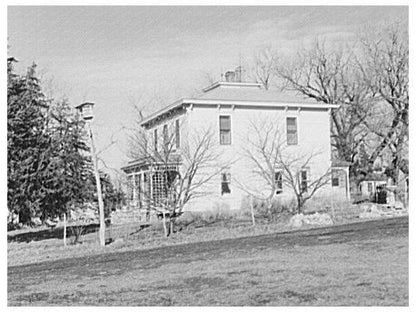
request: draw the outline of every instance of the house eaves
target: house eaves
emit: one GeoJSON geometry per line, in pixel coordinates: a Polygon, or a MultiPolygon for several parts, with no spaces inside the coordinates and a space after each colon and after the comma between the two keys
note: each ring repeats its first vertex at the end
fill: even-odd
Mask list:
{"type": "Polygon", "coordinates": [[[201,99],[185,98],[179,100],[164,108],[158,111],[141,121],[139,125],[145,127],[151,122],[175,109],[189,105],[193,105],[216,106],[220,105],[238,107],[270,107],[290,108],[294,108],[323,109],[335,109],[340,106],[336,104],[314,103],[288,102],[264,101],[252,101],[236,100],[214,99],[201,99]]]}

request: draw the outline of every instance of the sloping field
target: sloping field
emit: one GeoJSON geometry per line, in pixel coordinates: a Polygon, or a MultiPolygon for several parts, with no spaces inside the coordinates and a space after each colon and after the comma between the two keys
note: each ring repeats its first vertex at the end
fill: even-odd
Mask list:
{"type": "Polygon", "coordinates": [[[396,305],[408,306],[408,217],[351,224],[318,229],[209,242],[172,246],[147,250],[114,253],[95,256],[62,260],[8,268],[8,305],[128,305],[136,306],[151,305],[230,305],[234,306],[247,305],[396,305]]]}

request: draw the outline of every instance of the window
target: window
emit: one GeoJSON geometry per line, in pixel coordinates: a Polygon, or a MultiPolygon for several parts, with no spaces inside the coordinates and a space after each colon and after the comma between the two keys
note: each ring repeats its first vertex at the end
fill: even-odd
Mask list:
{"type": "Polygon", "coordinates": [[[165,152],[169,151],[169,143],[168,130],[168,126],[165,124],[163,127],[163,140],[164,148],[165,152]]]}
{"type": "Polygon", "coordinates": [[[223,145],[230,145],[231,143],[231,117],[229,116],[220,116],[220,144],[223,145]]]}
{"type": "Polygon", "coordinates": [[[283,187],[283,181],[282,170],[281,172],[280,170],[275,172],[275,177],[274,177],[276,188],[276,194],[278,194],[282,193],[283,187]]]}
{"type": "Polygon", "coordinates": [[[147,173],[143,173],[143,187],[142,185],[143,191],[142,189],[143,194],[143,198],[144,200],[148,200],[149,198],[150,190],[149,175],[147,173]]]}
{"type": "Polygon", "coordinates": [[[231,180],[231,174],[228,172],[225,172],[221,173],[221,195],[228,194],[232,193],[231,192],[230,186],[231,180]]]}
{"type": "Polygon", "coordinates": [[[332,186],[334,187],[338,187],[339,185],[339,178],[338,174],[336,170],[332,170],[332,186]]]}
{"type": "Polygon", "coordinates": [[[297,118],[295,117],[287,117],[286,121],[287,135],[287,144],[290,145],[296,145],[298,144],[297,131],[297,118]]]}
{"type": "Polygon", "coordinates": [[[134,200],[134,177],[133,175],[130,175],[127,177],[128,181],[128,185],[127,183],[128,188],[127,193],[128,193],[128,197],[130,200],[134,200]]]}
{"type": "Polygon", "coordinates": [[[368,188],[368,193],[372,193],[373,191],[373,187],[372,182],[368,182],[368,186],[367,184],[368,188]]]}
{"type": "Polygon", "coordinates": [[[300,180],[301,192],[303,193],[307,193],[308,189],[307,170],[302,170],[300,173],[300,180]]]}
{"type": "Polygon", "coordinates": [[[155,129],[154,132],[154,149],[157,154],[158,151],[158,136],[157,129],[155,129]]]}
{"type": "Polygon", "coordinates": [[[175,121],[175,132],[176,148],[179,149],[180,147],[180,128],[179,119],[175,121]]]}

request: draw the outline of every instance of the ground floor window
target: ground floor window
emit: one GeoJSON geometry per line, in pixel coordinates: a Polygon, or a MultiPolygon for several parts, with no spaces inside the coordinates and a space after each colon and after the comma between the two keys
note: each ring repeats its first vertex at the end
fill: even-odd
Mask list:
{"type": "Polygon", "coordinates": [[[134,199],[134,187],[133,176],[131,175],[130,174],[127,178],[127,195],[130,201],[134,199]]]}
{"type": "Polygon", "coordinates": [[[228,172],[225,172],[221,173],[221,195],[228,194],[232,193],[231,192],[230,186],[231,182],[231,174],[228,172]]]}
{"type": "Polygon", "coordinates": [[[282,193],[283,189],[283,177],[282,172],[283,171],[279,170],[275,172],[274,180],[275,182],[276,191],[276,195],[282,193]]]}
{"type": "Polygon", "coordinates": [[[332,186],[334,187],[338,187],[340,185],[339,180],[339,174],[337,170],[332,170],[331,172],[332,182],[332,186]]]}
{"type": "Polygon", "coordinates": [[[373,193],[373,186],[372,182],[368,182],[367,186],[368,184],[368,193],[371,193],[369,194],[373,193]]]}
{"type": "Polygon", "coordinates": [[[300,188],[302,193],[307,193],[308,191],[308,174],[307,170],[302,170],[300,173],[300,188]]]}

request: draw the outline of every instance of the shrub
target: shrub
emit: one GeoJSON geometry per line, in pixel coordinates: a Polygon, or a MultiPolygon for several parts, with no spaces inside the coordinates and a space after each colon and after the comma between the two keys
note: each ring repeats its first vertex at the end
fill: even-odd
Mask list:
{"type": "Polygon", "coordinates": [[[401,187],[403,188],[397,188],[395,191],[395,199],[403,203],[406,208],[408,206],[409,198],[408,199],[409,194],[406,191],[405,187],[401,187]]]}
{"type": "Polygon", "coordinates": [[[313,198],[308,202],[306,203],[304,211],[305,214],[309,214],[317,212],[325,212],[331,215],[335,220],[338,219],[346,218],[354,216],[358,212],[356,205],[353,205],[352,201],[344,198],[332,198],[332,201],[330,196],[323,196],[325,195],[313,198]]]}
{"type": "Polygon", "coordinates": [[[73,236],[73,241],[72,239],[71,244],[76,245],[74,244],[81,243],[81,241],[80,240],[82,235],[84,234],[86,230],[86,226],[81,224],[82,225],[76,225],[69,227],[71,235],[69,236],[73,236]]]}
{"type": "MultiPolygon", "coordinates": [[[[269,213],[268,205],[266,201],[254,198],[253,201],[255,216],[256,217],[264,218],[274,220],[278,218],[283,214],[285,214],[294,211],[296,204],[295,200],[286,198],[279,197],[275,197],[272,202],[271,208],[269,213]]],[[[249,196],[245,196],[242,201],[241,210],[241,214],[245,216],[251,218],[251,204],[249,196]]]]}
{"type": "Polygon", "coordinates": [[[215,204],[212,210],[202,211],[185,211],[177,220],[177,225],[188,226],[192,224],[199,225],[206,225],[219,222],[227,221],[240,218],[241,211],[231,211],[229,205],[223,203],[221,204],[215,204]]]}

